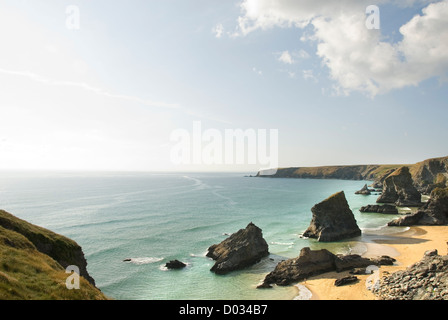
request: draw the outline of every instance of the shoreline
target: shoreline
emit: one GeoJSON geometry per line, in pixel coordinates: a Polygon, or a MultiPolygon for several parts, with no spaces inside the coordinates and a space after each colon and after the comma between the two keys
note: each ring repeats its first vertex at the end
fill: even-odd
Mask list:
{"type": "Polygon", "coordinates": [[[309,300],[377,300],[377,298],[371,291],[367,289],[367,281],[378,279],[400,270],[404,270],[409,266],[421,260],[426,251],[436,249],[442,255],[448,254],[448,226],[412,226],[408,230],[384,235],[369,235],[364,239],[360,240],[359,244],[365,246],[367,250],[361,256],[368,257],[372,257],[384,255],[388,255],[398,260],[391,266],[382,266],[373,274],[357,275],[359,281],[353,284],[339,287],[334,286],[335,280],[349,275],[349,271],[339,272],[330,272],[312,277],[296,284],[298,289],[303,286],[310,291],[312,295],[309,300]]]}

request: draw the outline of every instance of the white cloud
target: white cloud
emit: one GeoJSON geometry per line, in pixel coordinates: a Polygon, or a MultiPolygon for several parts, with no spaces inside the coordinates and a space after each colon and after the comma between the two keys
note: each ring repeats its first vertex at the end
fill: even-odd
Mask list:
{"type": "Polygon", "coordinates": [[[224,30],[224,26],[221,24],[217,24],[213,29],[212,31],[215,35],[216,38],[221,38],[223,34],[224,30]]]}
{"type": "Polygon", "coordinates": [[[289,51],[283,51],[278,59],[280,61],[286,64],[293,64],[294,62],[294,61],[289,51]]]}
{"type": "Polygon", "coordinates": [[[314,74],[313,70],[309,69],[310,70],[303,70],[303,78],[306,80],[312,80],[316,82],[317,82],[317,78],[314,75],[314,74]]]}
{"type": "MultiPolygon", "coordinates": [[[[344,0],[340,1],[326,0],[319,1],[305,0],[301,1],[285,0],[244,0],[241,6],[245,14],[238,18],[239,35],[245,35],[258,29],[262,30],[275,27],[298,27],[313,26],[313,30],[302,36],[301,41],[317,41],[317,54],[328,68],[332,79],[336,81],[335,90],[341,94],[349,94],[353,91],[359,91],[372,96],[408,86],[414,86],[431,77],[445,77],[448,71],[448,0],[428,4],[423,10],[421,15],[417,15],[399,29],[404,39],[397,43],[384,42],[380,31],[367,29],[365,25],[366,18],[365,11],[371,0],[344,0]]],[[[411,6],[417,2],[428,3],[433,1],[409,1],[401,2],[399,6],[411,6]]],[[[294,58],[289,52],[283,56],[282,61],[286,63],[292,62],[294,58]]],[[[376,3],[380,5],[389,2],[394,3],[389,0],[383,0],[376,3]]],[[[304,77],[309,75],[304,73],[304,77]]]]}

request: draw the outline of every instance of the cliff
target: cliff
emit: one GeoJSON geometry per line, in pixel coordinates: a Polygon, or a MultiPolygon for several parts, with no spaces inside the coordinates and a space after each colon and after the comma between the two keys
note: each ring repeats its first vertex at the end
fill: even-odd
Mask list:
{"type": "Polygon", "coordinates": [[[395,164],[377,165],[373,164],[369,165],[324,166],[316,167],[299,167],[279,168],[275,175],[262,175],[262,172],[258,172],[257,177],[288,178],[334,179],[349,180],[369,180],[382,183],[386,177],[397,169],[403,166],[409,167],[415,186],[419,189],[425,188],[439,181],[445,177],[445,184],[448,177],[448,156],[446,157],[428,159],[414,164],[395,164]]]}
{"type": "Polygon", "coordinates": [[[29,223],[14,216],[0,209],[0,299],[37,300],[75,300],[108,299],[95,285],[94,279],[89,275],[86,268],[87,262],[81,248],[75,241],[46,229],[29,223]],[[66,280],[71,274],[65,272],[65,268],[70,265],[74,265],[79,268],[81,277],[79,289],[68,290],[66,286],[66,280]]]}

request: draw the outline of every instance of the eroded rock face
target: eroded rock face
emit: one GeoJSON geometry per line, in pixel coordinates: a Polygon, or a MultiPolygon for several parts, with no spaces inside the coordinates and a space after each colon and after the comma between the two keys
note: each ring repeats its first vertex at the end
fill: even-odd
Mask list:
{"type": "Polygon", "coordinates": [[[263,284],[260,285],[259,288],[269,288],[273,283],[282,286],[286,286],[306,279],[313,276],[332,271],[340,272],[357,268],[365,268],[371,265],[392,265],[396,260],[387,256],[383,256],[371,259],[362,257],[356,254],[348,255],[336,255],[325,249],[315,250],[306,247],[301,250],[300,255],[296,258],[286,260],[279,263],[274,270],[265,277],[263,284]]]}
{"type": "Polygon", "coordinates": [[[212,245],[208,250],[207,256],[217,261],[211,269],[211,271],[217,274],[225,274],[230,272],[248,267],[260,261],[261,259],[269,254],[268,245],[262,235],[262,230],[256,226],[252,222],[244,229],[242,229],[230,236],[219,244],[212,245]]]}
{"type": "Polygon", "coordinates": [[[383,189],[382,193],[376,202],[379,203],[390,203],[394,204],[398,206],[421,206],[421,195],[415,187],[414,188],[412,177],[409,171],[409,167],[401,167],[392,173],[384,180],[383,185],[383,189]]]}
{"type": "Polygon", "coordinates": [[[399,213],[397,208],[393,205],[368,205],[360,208],[360,212],[378,213],[387,214],[397,214],[399,213]]]}
{"type": "Polygon", "coordinates": [[[317,239],[321,242],[329,242],[356,237],[361,235],[361,231],[358,226],[353,214],[346,199],[343,191],[342,191],[331,196],[320,203],[315,205],[311,210],[313,214],[310,225],[303,235],[303,236],[317,239]]]}
{"type": "Polygon", "coordinates": [[[448,225],[448,188],[435,188],[431,193],[429,201],[418,211],[412,214],[407,215],[394,220],[388,223],[389,226],[401,226],[424,225],[448,225]]]}

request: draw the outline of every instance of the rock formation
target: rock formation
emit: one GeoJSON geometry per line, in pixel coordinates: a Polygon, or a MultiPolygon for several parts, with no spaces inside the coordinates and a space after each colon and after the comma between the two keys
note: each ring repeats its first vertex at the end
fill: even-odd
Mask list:
{"type": "Polygon", "coordinates": [[[275,269],[266,276],[263,283],[259,288],[269,288],[273,283],[282,286],[286,286],[313,276],[332,271],[340,272],[357,268],[367,267],[371,265],[392,265],[396,260],[385,255],[376,259],[370,259],[362,257],[358,255],[336,255],[325,249],[315,250],[306,247],[301,250],[299,257],[283,261],[278,264],[275,269]]]}
{"type": "Polygon", "coordinates": [[[264,239],[262,235],[262,230],[256,226],[251,221],[245,229],[242,229],[230,236],[219,244],[215,244],[208,248],[208,253],[205,255],[217,261],[211,269],[211,271],[217,274],[225,274],[232,271],[242,269],[252,265],[260,261],[261,259],[269,254],[267,242],[264,239]]]}
{"type": "Polygon", "coordinates": [[[320,203],[315,205],[311,210],[313,214],[310,225],[303,235],[304,237],[316,238],[321,242],[327,242],[336,241],[344,239],[356,237],[361,235],[361,231],[358,226],[354,217],[353,213],[349,207],[343,191],[342,191],[331,196],[320,203]]]}
{"type": "Polygon", "coordinates": [[[431,193],[430,199],[428,201],[423,207],[413,214],[409,214],[394,220],[388,223],[389,226],[401,226],[424,225],[448,225],[448,188],[435,188],[431,193]]]}
{"type": "Polygon", "coordinates": [[[398,214],[398,209],[393,205],[368,205],[360,208],[360,212],[378,213],[387,214],[398,214]]]}
{"type": "Polygon", "coordinates": [[[407,268],[406,270],[398,271],[380,280],[380,285],[373,289],[373,293],[381,300],[448,300],[448,256],[439,256],[437,250],[432,250],[425,253],[423,258],[418,262],[407,268]]]}
{"type": "Polygon", "coordinates": [[[363,188],[360,190],[355,192],[355,194],[368,195],[372,194],[371,193],[371,191],[368,187],[366,183],[363,188]]]}
{"type": "Polygon", "coordinates": [[[181,269],[187,266],[186,265],[186,264],[178,260],[172,260],[165,264],[165,267],[168,269],[181,269]]]}
{"type": "Polygon", "coordinates": [[[412,178],[408,167],[401,167],[392,173],[384,180],[383,185],[383,190],[381,196],[377,199],[377,203],[392,203],[398,206],[421,206],[421,195],[414,186],[412,178]]]}

